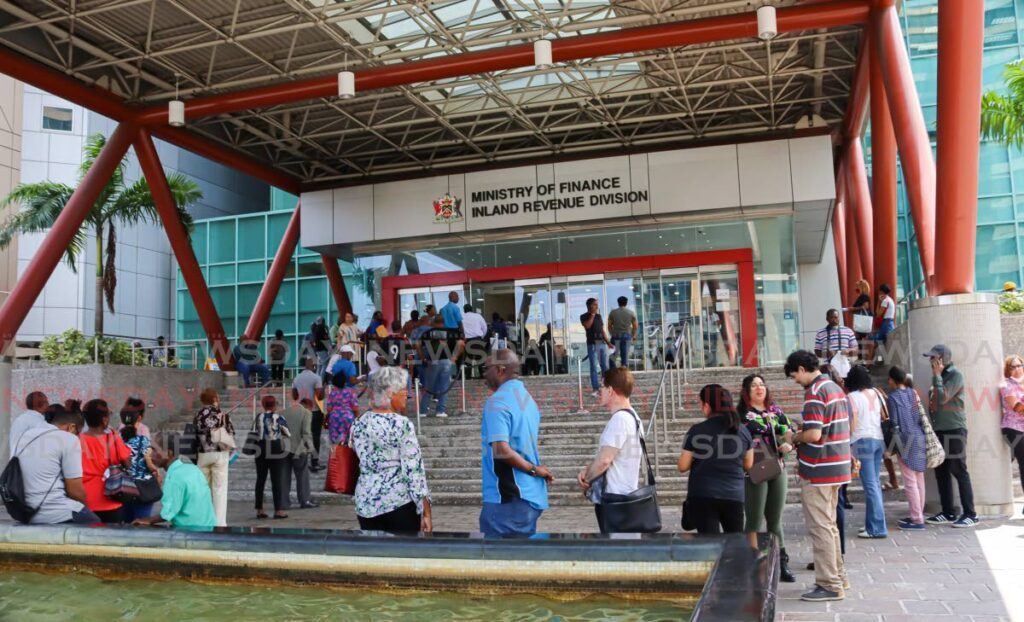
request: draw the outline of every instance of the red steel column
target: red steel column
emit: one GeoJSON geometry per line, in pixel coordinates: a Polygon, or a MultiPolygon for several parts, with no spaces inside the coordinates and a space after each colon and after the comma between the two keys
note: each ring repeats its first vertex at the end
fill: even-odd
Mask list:
{"type": "Polygon", "coordinates": [[[121,161],[131,144],[135,129],[134,125],[122,123],[116,128],[92,166],[85,175],[63,209],[29,264],[0,309],[0,351],[6,350],[7,346],[14,341],[17,332],[57,265],[62,259],[67,248],[109,180],[112,173],[121,161]]]}
{"type": "Polygon", "coordinates": [[[849,178],[849,192],[853,196],[852,207],[852,213],[856,229],[861,277],[873,283],[873,221],[871,192],[867,176],[864,154],[860,137],[855,135],[849,142],[846,161],[849,178]]]}
{"type": "Polygon", "coordinates": [[[230,346],[193,250],[186,230],[179,217],[158,155],[149,132],[141,128],[136,134],[135,149],[143,174],[148,183],[160,218],[207,337],[210,347],[222,370],[233,370],[230,346]]]}
{"type": "Polygon", "coordinates": [[[322,255],[322,260],[329,283],[330,287],[338,312],[342,317],[347,313],[351,313],[352,309],[351,302],[344,283],[343,276],[338,266],[337,259],[326,255],[322,255]]]}
{"type": "Polygon", "coordinates": [[[837,174],[836,187],[836,198],[832,218],[832,227],[834,246],[836,257],[839,286],[843,305],[847,304],[848,297],[847,284],[848,286],[847,243],[845,215],[847,207],[847,201],[845,195],[845,165],[841,164],[837,174]]]}
{"type": "Polygon", "coordinates": [[[257,300],[251,313],[250,318],[243,335],[249,339],[258,340],[268,319],[286,273],[289,264],[292,260],[299,237],[301,201],[296,206],[276,253],[257,300]]]}
{"type": "Polygon", "coordinates": [[[878,62],[872,62],[871,67],[871,134],[872,166],[873,241],[874,253],[872,287],[876,289],[881,284],[888,284],[895,294],[897,290],[897,162],[896,140],[885,94],[883,73],[878,62]]]}
{"type": "Polygon", "coordinates": [[[741,332],[740,341],[741,360],[740,365],[744,367],[759,367],[759,362],[755,293],[756,289],[753,262],[747,261],[737,263],[740,313],[740,328],[741,332]]]}
{"type": "MultiPolygon", "coordinates": [[[[928,292],[934,294],[935,256],[935,227],[936,171],[929,138],[915,85],[896,10],[892,6],[872,12],[873,35],[871,39],[875,44],[875,56],[881,64],[887,99],[903,170],[910,210],[918,242],[922,267],[928,283],[928,292]]],[[[972,1],[967,4],[982,4],[972,1]]]]}
{"type": "Polygon", "coordinates": [[[936,256],[936,295],[974,292],[979,155],[979,146],[984,27],[984,1],[940,0],[938,22],[938,180],[936,215],[936,247],[944,251],[936,256]]]}
{"type": "MultiPolygon", "coordinates": [[[[862,277],[861,250],[860,242],[855,220],[856,202],[848,183],[845,206],[846,260],[847,270],[846,277],[847,295],[851,297],[856,287],[856,282],[862,277]]],[[[848,305],[853,301],[847,298],[842,301],[843,307],[848,305]]],[[[849,151],[843,161],[848,163],[849,151]]],[[[849,178],[848,169],[846,173],[849,178]]]]}

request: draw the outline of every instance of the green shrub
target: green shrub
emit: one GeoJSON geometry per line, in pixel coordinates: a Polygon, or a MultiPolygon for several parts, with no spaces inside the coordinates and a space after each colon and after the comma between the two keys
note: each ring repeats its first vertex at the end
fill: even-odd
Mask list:
{"type": "MultiPolygon", "coordinates": [[[[82,332],[76,329],[69,329],[60,334],[46,337],[41,344],[41,352],[43,360],[52,365],[78,365],[95,363],[98,350],[99,362],[120,365],[131,365],[133,356],[132,348],[130,343],[110,338],[99,337],[98,349],[95,336],[87,338],[82,332]]],[[[134,353],[134,365],[143,366],[148,364],[148,358],[145,352],[137,349],[134,353]]]]}
{"type": "Polygon", "coordinates": [[[1005,292],[999,296],[1000,313],[1020,313],[1024,312],[1024,292],[1021,291],[1005,292]]]}

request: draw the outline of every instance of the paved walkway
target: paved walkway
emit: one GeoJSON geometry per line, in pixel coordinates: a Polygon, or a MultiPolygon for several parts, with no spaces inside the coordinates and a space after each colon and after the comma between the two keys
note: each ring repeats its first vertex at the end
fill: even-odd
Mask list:
{"type": "MultiPolygon", "coordinates": [[[[845,622],[878,621],[954,621],[986,622],[1002,620],[1024,620],[1024,520],[1020,516],[1020,503],[1014,519],[982,522],[977,528],[964,530],[930,526],[926,532],[901,532],[894,529],[887,540],[860,540],[855,533],[863,523],[863,506],[859,503],[848,514],[847,567],[852,586],[844,601],[829,603],[805,603],[798,598],[813,582],[813,572],[803,569],[812,558],[799,506],[787,506],[785,520],[787,546],[798,583],[780,585],[776,619],[784,621],[845,622]]],[[[250,503],[232,502],[229,507],[230,525],[351,529],[359,528],[351,504],[327,505],[312,510],[292,510],[287,520],[256,520],[250,503]]],[[[596,532],[596,521],[589,507],[554,507],[543,514],[539,526],[542,531],[596,532]]],[[[477,531],[478,507],[439,506],[433,511],[436,531],[477,531]]],[[[663,523],[667,529],[678,529],[679,507],[663,508],[663,523]]],[[[905,503],[886,504],[890,525],[906,513],[905,503]]],[[[8,520],[0,507],[0,520],[8,520]]]]}

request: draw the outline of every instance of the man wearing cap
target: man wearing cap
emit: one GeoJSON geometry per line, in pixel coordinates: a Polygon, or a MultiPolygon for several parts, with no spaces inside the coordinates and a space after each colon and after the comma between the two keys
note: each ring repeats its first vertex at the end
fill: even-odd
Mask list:
{"type": "Polygon", "coordinates": [[[946,345],[937,344],[924,354],[930,361],[933,376],[929,399],[929,413],[933,428],[946,453],[945,461],[934,470],[941,502],[941,511],[925,520],[930,524],[949,524],[958,528],[974,527],[978,521],[973,500],[973,492],[966,460],[967,432],[966,412],[964,407],[965,395],[964,379],[960,371],[953,366],[951,351],[946,345]],[[957,479],[962,513],[957,514],[953,497],[952,478],[957,479]]]}
{"type": "Polygon", "coordinates": [[[294,378],[291,391],[292,399],[297,402],[308,401],[311,407],[312,416],[311,421],[312,445],[313,452],[310,461],[310,471],[315,473],[321,469],[319,460],[322,431],[324,427],[324,416],[318,404],[324,399],[324,386],[321,376],[316,374],[317,360],[310,356],[305,358],[303,371],[294,378]]]}

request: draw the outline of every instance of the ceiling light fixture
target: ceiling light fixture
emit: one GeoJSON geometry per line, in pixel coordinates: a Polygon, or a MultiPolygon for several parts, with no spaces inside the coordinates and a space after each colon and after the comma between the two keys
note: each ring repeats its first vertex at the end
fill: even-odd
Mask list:
{"type": "Polygon", "coordinates": [[[338,97],[342,99],[349,99],[355,97],[355,76],[353,72],[345,70],[338,73],[338,97]]]}
{"type": "Polygon", "coordinates": [[[778,33],[775,7],[770,5],[766,5],[758,8],[756,13],[759,38],[767,41],[773,39],[778,33]]]}
{"type": "Polygon", "coordinates": [[[534,56],[536,69],[548,69],[553,65],[552,42],[547,39],[539,39],[534,42],[534,56]]]}
{"type": "Polygon", "coordinates": [[[179,100],[179,95],[178,74],[175,74],[175,99],[168,102],[168,123],[173,127],[183,127],[185,124],[185,105],[183,101],[179,100]]]}

